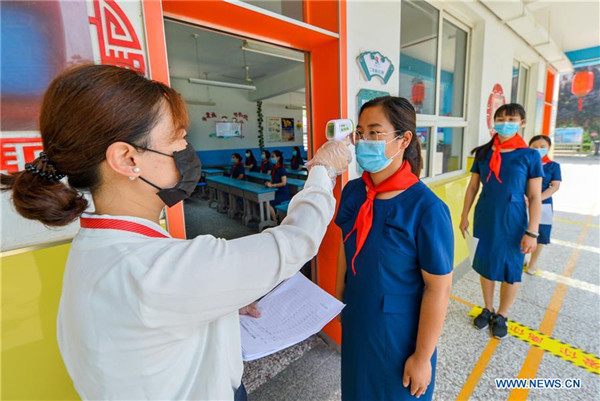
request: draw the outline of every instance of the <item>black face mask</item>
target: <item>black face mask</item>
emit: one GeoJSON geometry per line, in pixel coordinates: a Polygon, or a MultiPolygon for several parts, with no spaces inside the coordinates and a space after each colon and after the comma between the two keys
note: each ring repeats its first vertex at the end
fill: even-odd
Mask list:
{"type": "Polygon", "coordinates": [[[136,146],[136,147],[162,155],[169,157],[173,157],[175,162],[176,167],[180,175],[180,178],[176,185],[170,188],[161,188],[140,176],[141,180],[159,190],[157,194],[168,207],[171,207],[190,196],[196,188],[201,176],[201,163],[192,145],[188,143],[185,149],[181,151],[177,151],[170,155],[148,148],[136,146]]]}

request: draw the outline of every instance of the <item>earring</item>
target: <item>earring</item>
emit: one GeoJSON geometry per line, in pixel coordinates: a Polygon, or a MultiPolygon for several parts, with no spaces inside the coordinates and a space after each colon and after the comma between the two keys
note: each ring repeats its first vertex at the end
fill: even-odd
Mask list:
{"type": "Polygon", "coordinates": [[[141,173],[139,172],[141,171],[139,167],[134,167],[133,170],[133,172],[137,174],[137,173],[141,173]]]}
{"type": "Polygon", "coordinates": [[[138,177],[132,176],[127,177],[132,181],[136,179],[138,177]]]}

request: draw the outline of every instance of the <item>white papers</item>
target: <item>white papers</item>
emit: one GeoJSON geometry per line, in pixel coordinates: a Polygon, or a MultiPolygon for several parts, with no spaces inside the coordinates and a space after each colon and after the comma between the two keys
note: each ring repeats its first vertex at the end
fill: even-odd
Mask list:
{"type": "Polygon", "coordinates": [[[465,238],[467,243],[467,247],[469,252],[469,258],[471,265],[472,266],[479,239],[471,235],[467,229],[465,232],[465,238]]]}
{"type": "Polygon", "coordinates": [[[244,315],[240,316],[242,352],[243,360],[248,361],[269,355],[293,345],[320,331],[328,322],[338,315],[345,305],[310,281],[300,273],[296,275],[279,285],[257,303],[261,315],[260,319],[244,315]]]}
{"type": "Polygon", "coordinates": [[[552,204],[542,204],[542,211],[541,215],[540,224],[547,225],[552,225],[553,223],[553,213],[552,204]]]}

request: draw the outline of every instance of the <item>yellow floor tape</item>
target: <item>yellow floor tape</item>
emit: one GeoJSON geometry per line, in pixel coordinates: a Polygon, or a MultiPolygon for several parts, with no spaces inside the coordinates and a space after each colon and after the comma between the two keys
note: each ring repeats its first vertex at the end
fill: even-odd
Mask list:
{"type": "MultiPolygon", "coordinates": [[[[513,321],[509,319],[508,328],[508,333],[517,338],[539,348],[575,365],[581,367],[590,372],[600,375],[600,358],[594,354],[587,353],[580,349],[553,338],[528,327],[513,321]]],[[[475,317],[482,311],[481,307],[475,306],[470,310],[469,315],[475,317]]]]}

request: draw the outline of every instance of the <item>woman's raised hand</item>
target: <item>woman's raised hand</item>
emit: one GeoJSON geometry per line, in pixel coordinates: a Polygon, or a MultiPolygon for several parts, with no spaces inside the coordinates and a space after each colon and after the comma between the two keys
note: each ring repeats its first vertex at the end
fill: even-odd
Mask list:
{"type": "Polygon", "coordinates": [[[328,141],[320,147],[314,156],[306,165],[308,169],[318,165],[326,167],[332,179],[346,171],[351,160],[353,159],[349,149],[349,142],[343,141],[328,141]]]}

